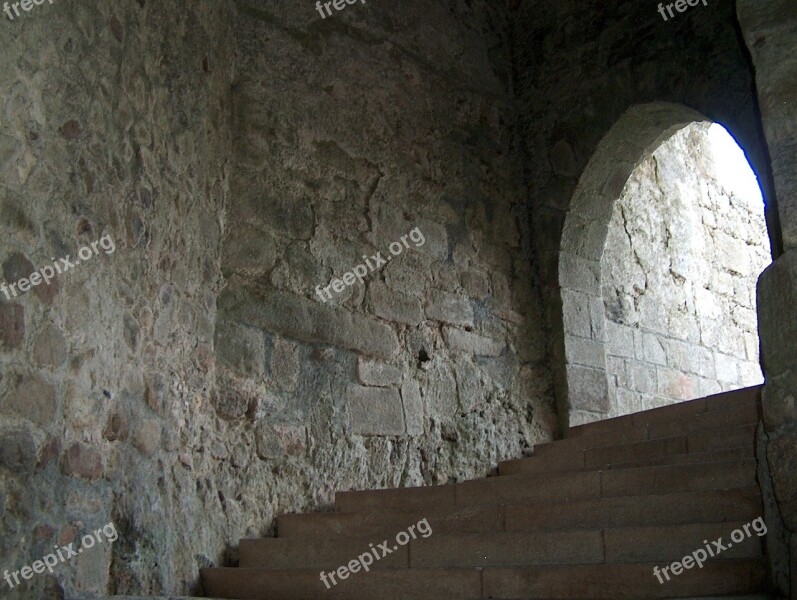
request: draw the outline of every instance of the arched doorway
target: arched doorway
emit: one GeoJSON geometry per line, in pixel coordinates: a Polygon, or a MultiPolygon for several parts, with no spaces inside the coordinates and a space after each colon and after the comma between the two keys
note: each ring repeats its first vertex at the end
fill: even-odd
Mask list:
{"type": "Polygon", "coordinates": [[[564,331],[564,368],[569,425],[576,425],[761,382],[755,312],[755,280],[770,260],[762,200],[742,199],[718,179],[726,157],[716,160],[710,155],[716,128],[704,117],[685,107],[658,103],[631,108],[605,136],[583,174],[573,198],[562,238],[559,272],[564,331]]]}

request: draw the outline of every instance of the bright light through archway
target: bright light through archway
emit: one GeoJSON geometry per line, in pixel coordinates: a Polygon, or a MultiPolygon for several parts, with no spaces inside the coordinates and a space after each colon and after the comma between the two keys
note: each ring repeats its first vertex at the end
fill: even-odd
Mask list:
{"type": "Polygon", "coordinates": [[[763,196],[757,179],[743,151],[726,129],[716,122],[709,127],[708,135],[714,157],[714,161],[716,166],[717,180],[727,189],[740,196],[752,206],[763,203],[763,196]]]}

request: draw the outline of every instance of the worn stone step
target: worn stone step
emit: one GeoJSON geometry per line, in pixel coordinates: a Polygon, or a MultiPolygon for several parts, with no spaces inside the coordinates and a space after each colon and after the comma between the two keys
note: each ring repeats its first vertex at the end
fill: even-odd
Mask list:
{"type": "Polygon", "coordinates": [[[727,560],[708,563],[700,570],[693,569],[660,584],[653,573],[653,568],[662,566],[657,564],[553,566],[521,568],[488,568],[483,571],[483,597],[507,600],[573,600],[626,600],[657,599],[748,594],[766,591],[766,570],[762,561],[744,560],[727,560]]]}
{"type": "Polygon", "coordinates": [[[650,440],[674,437],[684,435],[699,435],[705,432],[758,424],[759,417],[759,405],[750,402],[723,410],[713,411],[697,415],[690,415],[684,418],[650,423],[645,421],[631,422],[624,426],[600,433],[570,437],[563,439],[534,446],[534,456],[547,457],[555,453],[571,449],[590,449],[644,442],[650,440]]]}
{"type": "Polygon", "coordinates": [[[311,514],[289,514],[278,517],[277,533],[279,537],[289,538],[302,537],[378,537],[392,535],[425,518],[435,533],[472,533],[504,530],[504,509],[501,505],[485,507],[465,507],[452,510],[447,508],[441,511],[436,509],[424,508],[413,510],[379,511],[346,513],[342,512],[334,512],[311,514]]]}
{"type": "Polygon", "coordinates": [[[299,569],[277,570],[228,568],[208,568],[200,570],[205,594],[219,598],[249,600],[262,600],[267,598],[277,600],[327,600],[331,598],[355,600],[407,600],[411,599],[460,600],[477,600],[481,598],[481,585],[482,571],[477,569],[389,569],[349,574],[345,580],[336,579],[338,583],[328,589],[321,580],[319,571],[314,569],[299,569]]]}
{"type": "Polygon", "coordinates": [[[743,488],[756,484],[756,461],[752,459],[733,461],[598,471],[580,471],[558,474],[525,474],[465,482],[456,487],[456,506],[472,505],[542,503],[570,501],[601,497],[630,496],[743,488]]]}
{"type": "Polygon", "coordinates": [[[698,432],[738,426],[742,425],[757,424],[761,417],[759,402],[746,402],[721,409],[699,414],[686,419],[679,419],[671,421],[652,422],[647,425],[649,439],[665,438],[680,435],[686,435],[698,432]]]}
{"type": "Polygon", "coordinates": [[[760,559],[763,553],[761,539],[750,525],[750,521],[734,521],[722,523],[657,526],[653,527],[632,527],[610,528],[604,530],[605,557],[603,562],[612,563],[633,563],[659,561],[668,564],[692,553],[693,551],[706,548],[705,539],[713,552],[716,548],[711,541],[720,540],[721,550],[713,560],[724,560],[734,558],[760,559]],[[731,533],[739,529],[743,534],[740,542],[735,543],[730,540],[731,533]],[[748,536],[744,528],[745,525],[750,533],[748,536]]]}
{"type": "Polygon", "coordinates": [[[692,433],[686,436],[688,449],[689,453],[696,452],[707,452],[731,448],[747,446],[751,446],[755,447],[757,430],[758,425],[755,423],[717,429],[692,433]]]}
{"type": "Polygon", "coordinates": [[[604,498],[548,504],[528,504],[460,507],[455,509],[377,510],[368,512],[300,514],[283,515],[278,518],[278,537],[283,538],[305,537],[315,539],[346,537],[386,538],[392,536],[425,518],[435,534],[456,534],[509,531],[545,531],[575,529],[598,529],[610,527],[667,525],[751,520],[762,514],[760,492],[758,487],[731,490],[604,498]]]}
{"type": "Polygon", "coordinates": [[[336,509],[342,512],[406,509],[447,509],[452,510],[458,506],[486,506],[511,503],[520,500],[528,502],[551,502],[600,497],[600,472],[594,471],[492,478],[465,482],[455,485],[377,490],[373,491],[339,492],[336,496],[336,509]]]}
{"type": "MultiPolygon", "coordinates": [[[[561,454],[577,453],[582,450],[593,456],[593,463],[603,461],[608,464],[623,458],[627,452],[639,457],[684,451],[704,451],[744,445],[748,443],[753,443],[758,422],[758,416],[746,409],[737,412],[736,416],[726,415],[717,419],[708,417],[698,422],[694,419],[665,423],[670,427],[671,436],[659,436],[663,429],[653,436],[643,437],[643,428],[625,431],[617,440],[606,433],[596,436],[584,436],[546,443],[535,447],[535,455],[527,458],[544,458],[548,460],[561,454]]],[[[585,464],[589,465],[589,460],[585,457],[585,464]]]]}
{"type": "Polygon", "coordinates": [[[678,454],[686,454],[688,450],[687,436],[676,437],[645,441],[632,444],[593,448],[584,450],[585,467],[591,467],[616,464],[632,461],[636,459],[647,459],[678,454]]]}
{"type": "Polygon", "coordinates": [[[587,435],[610,434],[629,427],[658,423],[665,423],[675,421],[682,421],[704,413],[713,413],[712,418],[719,417],[722,413],[734,410],[740,407],[760,407],[761,385],[748,388],[731,391],[695,400],[687,401],[667,406],[586,424],[570,428],[568,432],[568,438],[577,437],[587,435]]]}
{"type": "Polygon", "coordinates": [[[601,488],[603,497],[695,491],[718,490],[749,487],[756,484],[756,459],[744,459],[740,460],[712,463],[702,463],[656,467],[601,471],[601,488]]]}
{"type": "Polygon", "coordinates": [[[762,514],[762,503],[759,487],[754,486],[743,489],[602,498],[564,503],[505,506],[505,530],[510,531],[546,531],[573,528],[609,528],[742,521],[749,522],[762,514]]]}
{"type": "Polygon", "coordinates": [[[699,452],[695,453],[667,455],[649,459],[637,460],[626,463],[621,463],[610,465],[603,465],[595,468],[611,469],[614,470],[630,468],[661,466],[698,463],[722,462],[740,459],[747,459],[755,457],[755,447],[751,444],[745,446],[707,452],[699,452]]]}
{"type": "Polygon", "coordinates": [[[410,542],[411,567],[420,568],[510,566],[553,564],[587,564],[604,562],[603,539],[601,530],[563,530],[565,531],[522,533],[484,533],[460,535],[433,535],[427,539],[410,542]]]}
{"type": "Polygon", "coordinates": [[[598,471],[577,471],[562,473],[535,473],[468,481],[455,485],[352,492],[339,492],[336,496],[336,508],[342,512],[427,508],[432,509],[450,509],[467,506],[486,506],[504,504],[561,502],[613,496],[630,496],[743,488],[756,484],[756,461],[752,459],[730,461],[598,471]]]}
{"type": "Polygon", "coordinates": [[[224,568],[207,568],[200,570],[205,593],[216,598],[251,600],[270,598],[282,600],[324,600],[330,598],[361,600],[476,600],[487,598],[509,600],[638,600],[750,594],[764,592],[766,583],[765,567],[761,561],[745,560],[720,560],[706,563],[701,570],[692,569],[660,585],[653,573],[654,563],[622,565],[615,564],[437,569],[388,569],[350,574],[328,590],[321,580],[318,570],[301,569],[279,570],[224,568]]]}
{"type": "MultiPolygon", "coordinates": [[[[714,429],[668,438],[663,438],[623,444],[584,449],[570,445],[553,446],[549,451],[541,455],[499,462],[498,470],[500,475],[509,475],[521,473],[536,473],[597,468],[613,468],[618,465],[627,467],[635,463],[643,466],[646,461],[650,461],[650,466],[657,464],[668,464],[667,459],[657,463],[659,459],[690,454],[701,454],[707,463],[723,458],[712,458],[708,453],[732,449],[729,458],[738,457],[740,452],[745,456],[752,455],[755,445],[757,424],[749,424],[727,428],[714,429]]],[[[682,458],[674,459],[674,463],[694,461],[682,458]]]]}
{"type": "MultiPolygon", "coordinates": [[[[384,541],[380,539],[350,538],[281,538],[241,539],[240,544],[239,567],[246,568],[287,569],[293,568],[336,569],[363,554],[370,554],[371,548],[384,541]]],[[[374,560],[373,568],[400,568],[409,566],[409,544],[399,545],[392,536],[384,552],[376,548],[380,560],[374,560]]]]}
{"type": "MultiPolygon", "coordinates": [[[[646,458],[639,458],[630,461],[611,464],[599,464],[581,468],[585,470],[612,470],[632,468],[697,463],[721,462],[738,459],[755,458],[755,448],[753,444],[747,444],[746,446],[703,452],[680,454],[672,454],[646,458]]],[[[526,473],[562,472],[569,469],[548,469],[546,460],[536,460],[532,458],[509,461],[501,465],[500,475],[516,475],[526,473]]],[[[575,467],[568,470],[580,470],[575,467]]]]}
{"type": "Polygon", "coordinates": [[[601,473],[597,471],[577,471],[572,473],[537,474],[512,476],[470,481],[459,484],[456,489],[456,506],[462,506],[501,504],[540,503],[561,502],[599,498],[601,491],[601,473]]]}
{"type": "Polygon", "coordinates": [[[484,532],[472,534],[443,534],[432,529],[432,534],[426,537],[418,536],[401,545],[395,532],[386,538],[338,538],[325,540],[294,538],[277,538],[242,540],[240,548],[240,568],[285,569],[289,568],[333,570],[361,556],[371,562],[370,570],[403,567],[426,568],[471,567],[546,564],[587,564],[604,562],[604,542],[601,530],[570,530],[543,532],[484,532]]]}

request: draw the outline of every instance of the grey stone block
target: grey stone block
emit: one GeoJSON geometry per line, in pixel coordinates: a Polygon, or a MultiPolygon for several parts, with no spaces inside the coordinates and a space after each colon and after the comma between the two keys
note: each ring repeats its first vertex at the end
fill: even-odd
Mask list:
{"type": "Polygon", "coordinates": [[[402,376],[401,370],[396,367],[377,361],[360,358],[358,365],[358,376],[361,383],[367,386],[388,387],[400,383],[402,376]]]}
{"type": "Polygon", "coordinates": [[[403,405],[407,434],[412,435],[420,435],[424,433],[424,407],[420,392],[420,388],[418,382],[413,380],[408,380],[403,383],[401,387],[401,394],[403,405]]]}
{"type": "Polygon", "coordinates": [[[425,318],[418,299],[394,290],[380,283],[374,282],[369,285],[368,292],[368,298],[374,315],[386,320],[406,325],[414,326],[420,323],[425,318]]]}
{"type": "Polygon", "coordinates": [[[430,291],[425,310],[426,316],[431,319],[454,325],[467,326],[473,326],[473,312],[467,297],[437,289],[434,289],[430,291]]]}
{"type": "Polygon", "coordinates": [[[753,362],[742,361],[738,363],[739,375],[739,383],[744,387],[748,387],[765,383],[760,364],[753,362]]]}
{"type": "Polygon", "coordinates": [[[696,398],[699,394],[699,383],[698,378],[675,370],[664,367],[657,367],[657,386],[659,395],[681,400],[687,400],[696,398]]]}
{"type": "Polygon", "coordinates": [[[309,342],[320,342],[355,351],[368,356],[390,359],[398,354],[399,348],[397,336],[391,327],[367,317],[340,309],[332,309],[296,295],[271,289],[257,289],[249,287],[227,288],[218,298],[219,310],[247,324],[291,338],[309,342]]]}
{"type": "Polygon", "coordinates": [[[567,365],[568,397],[571,409],[602,413],[608,413],[610,409],[607,380],[605,371],[591,368],[573,365],[567,365]]]}
{"type": "Polygon", "coordinates": [[[565,334],[586,338],[592,337],[592,330],[590,308],[590,297],[586,294],[562,288],[561,292],[563,307],[563,314],[564,330],[565,334]]]}
{"type": "Polygon", "coordinates": [[[607,335],[607,339],[606,352],[610,355],[627,358],[634,358],[635,354],[634,343],[634,329],[630,327],[610,321],[606,321],[607,335]]]}
{"type": "Polygon", "coordinates": [[[567,252],[563,252],[560,257],[560,267],[559,272],[561,276],[561,282],[562,288],[569,289],[582,292],[596,296],[600,295],[599,281],[600,265],[597,261],[589,260],[583,258],[567,252]]]}
{"type": "Polygon", "coordinates": [[[445,363],[436,361],[426,374],[426,381],[422,382],[422,390],[427,412],[430,416],[451,417],[456,413],[458,408],[456,384],[450,367],[445,363]]]}
{"type": "Polygon", "coordinates": [[[36,463],[36,445],[29,426],[9,426],[0,427],[0,466],[15,474],[32,473],[36,463]]]}
{"type": "Polygon", "coordinates": [[[652,333],[644,333],[643,337],[644,357],[646,361],[657,365],[666,366],[667,364],[667,355],[663,343],[658,336],[652,333]]]}
{"type": "Polygon", "coordinates": [[[223,246],[222,269],[224,273],[235,272],[254,274],[260,274],[265,273],[272,269],[276,261],[276,248],[272,235],[248,225],[242,225],[231,229],[228,237],[223,246]]]}
{"type": "Polygon", "coordinates": [[[265,355],[265,348],[264,333],[255,329],[227,321],[218,321],[215,332],[215,347],[220,363],[227,367],[236,373],[244,377],[262,378],[264,373],[265,355]]]}
{"type": "Polygon", "coordinates": [[[565,346],[567,363],[592,367],[602,369],[606,369],[606,354],[604,344],[594,340],[568,336],[565,346]]]}
{"type": "Polygon", "coordinates": [[[443,329],[444,338],[450,350],[454,352],[461,352],[478,356],[486,356],[495,357],[500,356],[505,347],[505,342],[496,340],[474,333],[446,326],[443,329]]]}
{"type": "Polygon", "coordinates": [[[735,384],[739,382],[739,376],[738,361],[735,357],[719,353],[714,354],[717,379],[721,382],[735,384]]]}
{"type": "Polygon", "coordinates": [[[417,225],[425,239],[424,244],[416,248],[415,244],[412,240],[408,240],[410,247],[410,251],[417,251],[431,256],[440,260],[445,260],[449,254],[448,236],[445,227],[441,224],[426,220],[422,220],[417,223],[406,230],[402,235],[406,234],[417,225]]]}
{"type": "Polygon", "coordinates": [[[657,376],[656,367],[653,365],[642,363],[635,361],[629,361],[628,366],[629,376],[632,389],[638,392],[652,394],[657,393],[657,376]]]}
{"type": "Polygon", "coordinates": [[[397,389],[372,388],[352,385],[348,388],[347,401],[352,433],[356,435],[373,435],[382,436],[401,435],[405,433],[404,412],[401,398],[397,389]]]}
{"type": "Polygon", "coordinates": [[[464,272],[461,276],[461,282],[462,286],[471,298],[482,299],[488,295],[490,291],[490,281],[488,276],[484,273],[472,269],[464,272]]]}

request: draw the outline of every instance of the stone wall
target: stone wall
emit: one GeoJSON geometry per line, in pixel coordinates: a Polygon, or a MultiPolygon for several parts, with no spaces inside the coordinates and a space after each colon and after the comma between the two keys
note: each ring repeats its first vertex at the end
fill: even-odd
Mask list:
{"type": "Polygon", "coordinates": [[[797,599],[797,466],[797,405],[793,394],[797,383],[797,363],[793,340],[797,338],[797,206],[797,153],[794,148],[797,137],[797,106],[793,100],[797,91],[797,5],[788,0],[737,0],[737,11],[744,37],[755,64],[756,78],[763,123],[769,148],[778,197],[779,221],[778,230],[782,231],[783,253],[763,274],[758,284],[758,300],[762,361],[767,382],[763,400],[764,422],[768,434],[767,459],[781,516],[790,533],[791,600],[797,599]]]}
{"type": "Polygon", "coordinates": [[[114,254],[103,254],[20,297],[0,300],[0,567],[17,569],[113,520],[120,538],[8,593],[9,598],[194,593],[201,566],[235,563],[239,537],[271,533],[277,513],[328,506],[336,489],[438,483],[482,475],[503,458],[519,455],[552,435],[552,392],[528,224],[515,124],[507,16],[484,1],[385,8],[367,2],[322,20],[311,4],[199,2],[59,2],[34,7],[17,22],[1,22],[0,104],[0,258],[5,282],[15,281],[55,257],[66,257],[106,233],[117,243],[114,254]],[[388,246],[417,226],[425,239],[331,301],[323,302],[314,291],[388,246]]]}
{"type": "Polygon", "coordinates": [[[116,251],[99,255],[18,297],[0,295],[0,569],[18,570],[47,554],[55,544],[67,545],[113,520],[119,537],[113,544],[104,543],[12,590],[1,582],[3,598],[58,598],[132,591],[155,594],[194,586],[198,565],[207,564],[223,544],[224,516],[219,510],[217,467],[210,452],[229,443],[217,435],[208,393],[213,384],[213,339],[216,295],[221,283],[219,256],[230,150],[230,88],[233,60],[230,6],[216,2],[84,2],[61,0],[36,6],[16,21],[0,20],[0,182],[0,281],[14,282],[56,258],[75,257],[80,248],[108,233],[116,251]]]}
{"type": "Polygon", "coordinates": [[[758,340],[754,290],[759,274],[771,262],[762,199],[747,197],[720,180],[706,122],[685,127],[660,146],[635,169],[614,207],[601,264],[601,277],[606,316],[606,355],[611,417],[764,382],[758,358],[758,340]]]}
{"type": "Polygon", "coordinates": [[[446,483],[483,475],[504,457],[518,456],[552,434],[553,422],[551,379],[547,365],[539,296],[534,284],[522,175],[511,157],[517,155],[505,14],[485,2],[451,4],[451,10],[431,1],[404,5],[354,4],[324,20],[306,6],[274,1],[243,4],[236,26],[235,141],[230,208],[222,263],[228,285],[220,297],[215,344],[221,360],[215,409],[227,434],[244,448],[256,448],[241,466],[222,458],[218,466],[260,493],[224,492],[231,546],[239,536],[265,534],[277,513],[328,506],[335,490],[446,483]],[[316,292],[378,252],[391,260],[326,301],[316,292]],[[417,227],[424,241],[392,257],[389,246],[417,227]]]}

